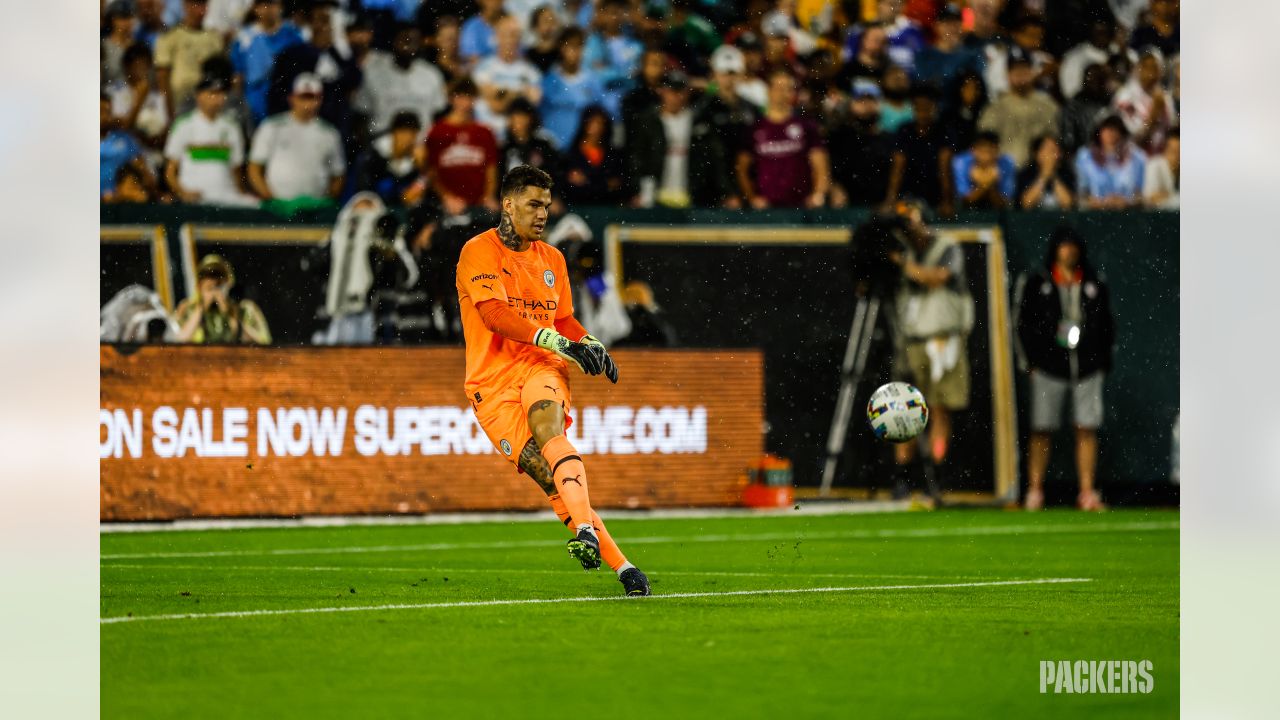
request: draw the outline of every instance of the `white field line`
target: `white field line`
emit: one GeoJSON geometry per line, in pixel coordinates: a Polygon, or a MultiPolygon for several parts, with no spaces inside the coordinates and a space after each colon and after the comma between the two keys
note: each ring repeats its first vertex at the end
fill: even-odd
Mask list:
{"type": "MultiPolygon", "coordinates": [[[[131,616],[115,616],[100,618],[100,624],[169,620],[183,620],[351,612],[459,608],[636,600],[625,595],[537,599],[519,599],[355,606],[236,611],[208,613],[131,616]]],[[[1092,578],[1038,578],[1034,579],[976,582],[902,585],[764,589],[714,592],[675,593],[650,596],[648,600],[712,598],[767,595],[945,589],[1091,582],[1092,578]]]]}
{"type": "MultiPolygon", "coordinates": [[[[295,518],[228,518],[141,522],[100,522],[100,534],[129,533],[311,527],[400,526],[543,522],[556,520],[555,514],[549,510],[514,512],[459,512],[388,516],[307,516],[295,518]]],[[[907,511],[911,505],[911,500],[870,500],[866,501],[799,501],[796,505],[782,508],[699,508],[609,509],[605,511],[607,519],[635,519],[639,520],[737,518],[775,518],[785,516],[815,516],[871,514],[907,511]]]]}
{"type": "MultiPolygon", "coordinates": [[[[643,536],[626,538],[623,544],[668,544],[767,541],[861,540],[867,539],[918,538],[1037,534],[1083,534],[1178,529],[1178,521],[1147,521],[1103,524],[972,526],[968,527],[836,531],[723,534],[694,534],[675,536],[643,536]]],[[[504,541],[399,545],[256,549],[216,551],[106,554],[100,556],[100,560],[118,560],[309,555],[391,552],[410,552],[491,549],[510,549],[547,546],[545,540],[504,541]]]]}
{"type": "MultiPolygon", "coordinates": [[[[102,568],[181,570],[196,570],[206,574],[221,570],[255,572],[291,571],[312,572],[399,572],[417,575],[458,573],[568,575],[581,574],[582,570],[575,568],[558,570],[519,568],[443,568],[428,566],[410,567],[334,566],[281,566],[263,565],[257,566],[183,565],[141,563],[113,563],[103,563],[102,568]]],[[[912,579],[972,579],[990,576],[964,575],[929,575],[882,573],[829,573],[783,572],[689,571],[671,571],[661,570],[648,573],[655,576],[761,577],[782,578],[889,578],[912,579]]]]}

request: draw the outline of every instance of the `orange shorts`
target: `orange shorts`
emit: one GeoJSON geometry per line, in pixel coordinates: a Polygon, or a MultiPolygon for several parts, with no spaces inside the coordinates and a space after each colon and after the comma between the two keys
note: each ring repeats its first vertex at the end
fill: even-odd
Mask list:
{"type": "Polygon", "coordinates": [[[571,399],[567,371],[543,365],[531,367],[528,375],[497,392],[483,397],[479,404],[472,400],[477,420],[487,436],[503,457],[518,467],[519,455],[532,436],[528,423],[528,410],[536,403],[542,400],[550,400],[560,404],[566,416],[566,430],[572,423],[572,419],[568,414],[571,404],[571,399]]]}

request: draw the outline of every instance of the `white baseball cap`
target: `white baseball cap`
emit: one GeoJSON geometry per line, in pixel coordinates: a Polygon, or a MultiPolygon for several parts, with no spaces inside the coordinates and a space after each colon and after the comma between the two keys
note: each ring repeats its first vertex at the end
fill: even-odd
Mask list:
{"type": "Polygon", "coordinates": [[[319,95],[323,95],[323,84],[319,77],[312,73],[301,73],[295,79],[292,86],[292,94],[297,95],[306,94],[319,95]]]}
{"type": "Polygon", "coordinates": [[[719,73],[745,73],[745,61],[743,53],[737,48],[731,45],[725,44],[717,48],[710,57],[710,65],[713,71],[719,73]]]}

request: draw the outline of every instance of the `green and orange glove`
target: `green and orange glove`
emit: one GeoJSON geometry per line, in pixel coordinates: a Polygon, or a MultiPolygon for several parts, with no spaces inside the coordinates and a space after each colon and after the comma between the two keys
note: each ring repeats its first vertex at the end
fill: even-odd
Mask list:
{"type": "MultiPolygon", "coordinates": [[[[541,328],[535,334],[533,344],[539,347],[553,352],[576,366],[586,374],[592,376],[601,374],[605,368],[601,357],[603,346],[598,349],[587,344],[571,341],[552,328],[541,328]]],[[[606,358],[608,353],[603,353],[606,358]]],[[[614,371],[616,376],[616,367],[614,371]]]]}

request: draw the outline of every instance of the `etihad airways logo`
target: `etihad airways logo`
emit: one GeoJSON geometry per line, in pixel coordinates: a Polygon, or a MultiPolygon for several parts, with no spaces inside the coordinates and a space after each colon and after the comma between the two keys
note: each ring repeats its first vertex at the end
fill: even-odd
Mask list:
{"type": "Polygon", "coordinates": [[[508,298],[508,306],[514,309],[520,309],[528,311],[547,310],[556,310],[559,304],[554,300],[550,299],[544,300],[521,298],[508,298]]]}

